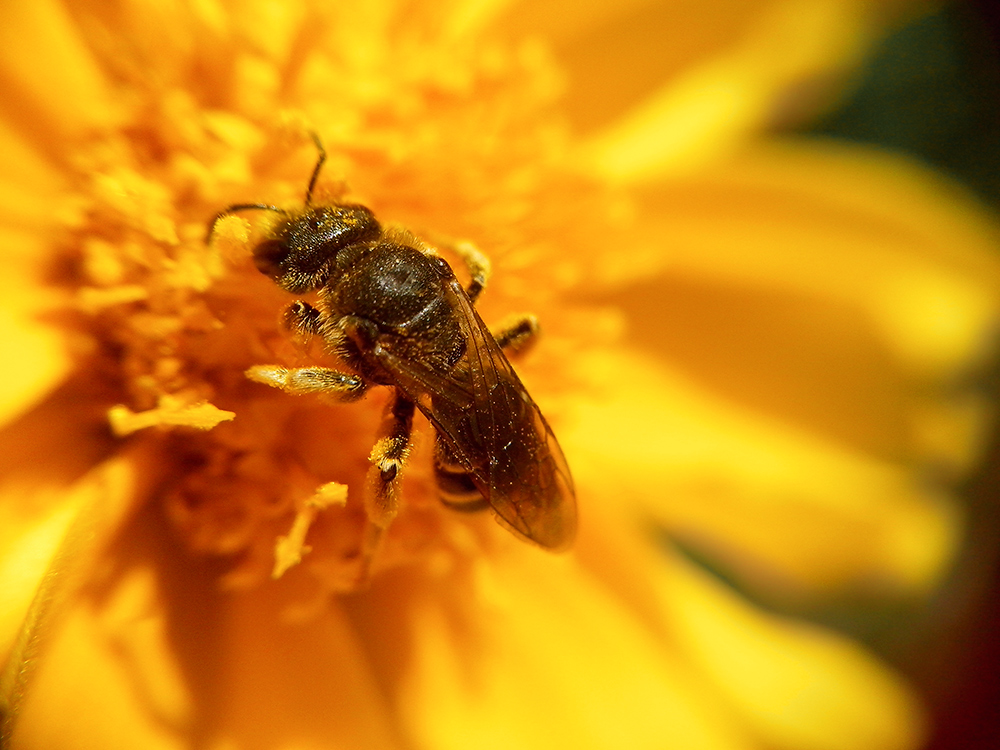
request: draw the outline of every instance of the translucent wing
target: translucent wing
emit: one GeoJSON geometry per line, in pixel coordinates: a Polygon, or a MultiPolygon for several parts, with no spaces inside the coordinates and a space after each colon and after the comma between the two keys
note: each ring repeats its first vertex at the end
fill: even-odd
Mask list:
{"type": "Polygon", "coordinates": [[[519,536],[555,551],[570,546],[576,531],[576,511],[574,490],[569,468],[555,436],[456,278],[446,281],[445,295],[460,321],[466,351],[452,369],[441,373],[411,354],[399,339],[390,335],[379,338],[372,354],[431,422],[505,526],[519,536]]]}

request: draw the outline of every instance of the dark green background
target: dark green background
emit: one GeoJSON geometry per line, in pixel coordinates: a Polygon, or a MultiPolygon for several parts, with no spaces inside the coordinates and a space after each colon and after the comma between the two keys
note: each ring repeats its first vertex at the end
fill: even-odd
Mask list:
{"type": "MultiPolygon", "coordinates": [[[[988,206],[1000,207],[1000,6],[998,0],[958,3],[909,23],[881,43],[848,102],[804,132],[878,145],[917,157],[971,187],[988,206]]],[[[859,609],[841,608],[821,614],[868,641],[918,684],[930,707],[935,726],[931,750],[1000,750],[1000,577],[997,566],[1000,531],[1000,442],[996,438],[988,458],[964,491],[970,520],[966,551],[946,589],[925,610],[880,617],[858,617],[859,609]]],[[[1000,369],[995,366],[980,385],[997,395],[1000,369]]]]}
{"type": "Polygon", "coordinates": [[[992,8],[993,3],[965,3],[919,18],[893,34],[880,45],[869,67],[863,72],[853,96],[838,110],[806,131],[870,143],[920,156],[930,164],[962,180],[995,206],[1000,204],[1000,75],[997,62],[996,23],[1000,12],[992,8]]]}

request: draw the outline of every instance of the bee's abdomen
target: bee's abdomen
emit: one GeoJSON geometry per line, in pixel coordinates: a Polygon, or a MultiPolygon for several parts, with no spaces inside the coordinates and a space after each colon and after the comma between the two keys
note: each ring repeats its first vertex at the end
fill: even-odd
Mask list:
{"type": "Polygon", "coordinates": [[[475,512],[488,508],[488,502],[476,486],[470,474],[453,456],[452,452],[438,435],[436,443],[434,470],[439,499],[446,507],[463,512],[475,512]]]}

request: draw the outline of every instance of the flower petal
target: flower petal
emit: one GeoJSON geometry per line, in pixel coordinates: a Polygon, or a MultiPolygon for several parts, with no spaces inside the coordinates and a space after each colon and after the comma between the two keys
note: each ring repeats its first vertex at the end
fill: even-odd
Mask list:
{"type": "MultiPolygon", "coordinates": [[[[15,472],[5,471],[4,492],[17,496],[17,502],[0,503],[3,510],[0,566],[6,590],[0,615],[0,651],[3,655],[4,669],[0,685],[5,721],[19,724],[22,700],[34,692],[37,665],[45,663],[41,653],[57,636],[67,609],[94,571],[103,569],[101,554],[133,510],[140,485],[154,479],[155,471],[140,471],[142,450],[106,462],[69,490],[56,486],[35,486],[15,472]]],[[[65,715],[70,722],[75,714],[69,710],[65,715]]]]}
{"type": "Polygon", "coordinates": [[[374,594],[382,603],[366,602],[362,624],[376,648],[393,659],[382,665],[398,692],[399,709],[405,726],[420,748],[624,748],[749,748],[747,741],[720,710],[712,694],[703,689],[701,678],[678,659],[607,592],[584,576],[570,558],[554,558],[532,549],[516,549],[494,562],[479,562],[468,581],[401,576],[374,594]]]}
{"type": "Polygon", "coordinates": [[[222,617],[220,683],[208,680],[208,686],[219,691],[211,699],[219,702],[220,736],[237,747],[371,748],[375,750],[392,750],[406,745],[395,737],[397,724],[371,671],[364,635],[353,632],[338,606],[324,606],[323,612],[311,613],[303,623],[289,622],[280,595],[286,592],[267,588],[230,597],[220,603],[222,617]]]}
{"type": "Polygon", "coordinates": [[[560,434],[579,486],[590,489],[581,502],[604,506],[607,512],[656,518],[669,532],[732,565],[752,582],[798,595],[856,587],[882,593],[924,593],[936,582],[953,554],[961,532],[961,518],[942,490],[923,485],[904,469],[734,407],[644,356],[618,352],[613,361],[595,357],[578,362],[596,382],[605,377],[602,396],[576,402],[560,434]],[[620,380],[626,372],[627,388],[606,386],[620,380]]]}
{"type": "Polygon", "coordinates": [[[95,741],[105,748],[150,748],[154,750],[172,750],[191,746],[171,725],[188,718],[191,703],[171,661],[162,613],[151,608],[152,580],[147,573],[129,580],[113,601],[117,616],[125,618],[131,629],[125,633],[121,622],[115,623],[119,631],[109,638],[106,614],[82,601],[60,615],[57,632],[47,639],[44,659],[38,667],[15,726],[13,737],[17,747],[56,747],[69,749],[93,747],[95,741]],[[139,690],[122,656],[132,656],[140,651],[144,681],[139,690]],[[148,701],[153,703],[158,715],[151,716],[148,701]]]}
{"type": "Polygon", "coordinates": [[[644,193],[641,214],[655,218],[641,235],[624,233],[613,248],[630,247],[630,253],[608,253],[594,272],[619,283],[645,273],[654,278],[607,299],[622,306],[635,322],[635,338],[697,379],[733,399],[886,458],[918,462],[954,473],[965,471],[978,455],[986,412],[981,396],[962,387],[992,355],[1000,310],[1000,231],[995,220],[962,191],[909,160],[861,148],[814,141],[777,143],[757,148],[721,168],[644,193]]]}
{"type": "Polygon", "coordinates": [[[56,0],[40,0],[29,4],[12,4],[4,10],[4,22],[0,28],[0,68],[4,73],[6,95],[4,102],[10,118],[22,132],[56,145],[88,128],[108,124],[116,113],[103,76],[64,6],[56,0]]]}
{"type": "MultiPolygon", "coordinates": [[[[5,425],[24,412],[52,390],[70,372],[72,364],[62,337],[49,327],[31,317],[35,301],[31,299],[13,299],[8,295],[4,305],[0,310],[0,358],[7,363],[0,376],[0,425],[5,425]]],[[[0,242],[4,235],[0,231],[0,242]]]]}
{"type": "Polygon", "coordinates": [[[604,129],[594,133],[579,155],[582,163],[601,176],[616,181],[642,181],[684,172],[713,160],[753,134],[779,120],[798,119],[830,98],[839,87],[832,83],[858,64],[886,21],[884,4],[836,0],[813,2],[792,0],[766,3],[720,2],[699,5],[696,13],[685,3],[648,4],[627,13],[580,44],[576,56],[570,55],[570,72],[588,84],[569,102],[578,118],[588,125],[604,120],[604,129]],[[629,81],[631,88],[617,91],[601,82],[629,81]],[[625,113],[612,120],[608,116],[617,109],[625,113]],[[662,44],[667,35],[675,44],[662,44]]]}
{"type": "Polygon", "coordinates": [[[713,678],[717,686],[760,739],[761,745],[779,750],[911,750],[921,746],[926,731],[918,702],[900,678],[851,641],[811,625],[766,614],[742,601],[726,587],[677,560],[663,569],[662,598],[669,621],[690,657],[713,678]]]}
{"type": "MultiPolygon", "coordinates": [[[[183,748],[204,743],[237,747],[352,747],[392,750],[400,746],[393,737],[393,724],[368,668],[363,649],[336,607],[324,607],[302,623],[288,622],[287,587],[266,587],[247,593],[224,593],[203,558],[191,557],[164,535],[163,519],[155,502],[144,505],[145,513],[123,514],[150,491],[135,482],[159,483],[155,466],[115,459],[80,486],[83,500],[77,523],[87,533],[70,535],[85,546],[77,551],[63,544],[55,590],[42,586],[44,613],[28,634],[27,646],[15,651],[14,674],[26,674],[31,680],[13,680],[15,690],[2,696],[11,712],[16,747],[106,748],[183,748]],[[107,525],[109,512],[119,524],[127,516],[129,526],[107,525]],[[109,529],[122,531],[109,539],[109,529]]],[[[42,557],[40,551],[9,561],[15,565],[42,557]]],[[[41,519],[38,536],[57,523],[41,519]]],[[[41,540],[50,551],[55,536],[41,540]]],[[[57,506],[58,521],[67,514],[57,506]]]]}
{"type": "MultiPolygon", "coordinates": [[[[725,164],[687,179],[651,189],[643,200],[643,214],[657,221],[652,233],[658,245],[659,267],[687,275],[792,290],[868,307],[899,353],[916,365],[941,370],[973,357],[982,345],[983,331],[997,316],[1000,264],[994,251],[1000,242],[1000,225],[970,194],[908,158],[853,145],[817,139],[787,139],[757,146],[725,164]]],[[[604,269],[620,279],[624,270],[620,257],[617,268],[604,269]]],[[[647,261],[656,262],[651,247],[647,261]]]]}
{"type": "MultiPolygon", "coordinates": [[[[10,121],[0,118],[0,153],[3,157],[0,167],[0,228],[21,228],[26,225],[36,228],[49,227],[54,216],[61,216],[61,199],[64,195],[65,178],[51,161],[37,148],[31,145],[30,140],[17,133],[10,121]]],[[[18,252],[16,246],[4,245],[3,256],[18,252]]]]}

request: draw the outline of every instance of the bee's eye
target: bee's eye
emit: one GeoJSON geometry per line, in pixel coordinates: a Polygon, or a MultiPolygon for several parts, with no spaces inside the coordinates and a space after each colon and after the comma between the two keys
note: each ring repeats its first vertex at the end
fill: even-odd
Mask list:
{"type": "Polygon", "coordinates": [[[289,249],[286,243],[279,240],[272,239],[263,241],[254,248],[253,256],[256,267],[263,274],[275,279],[282,275],[283,271],[281,267],[289,255],[289,249]]]}

